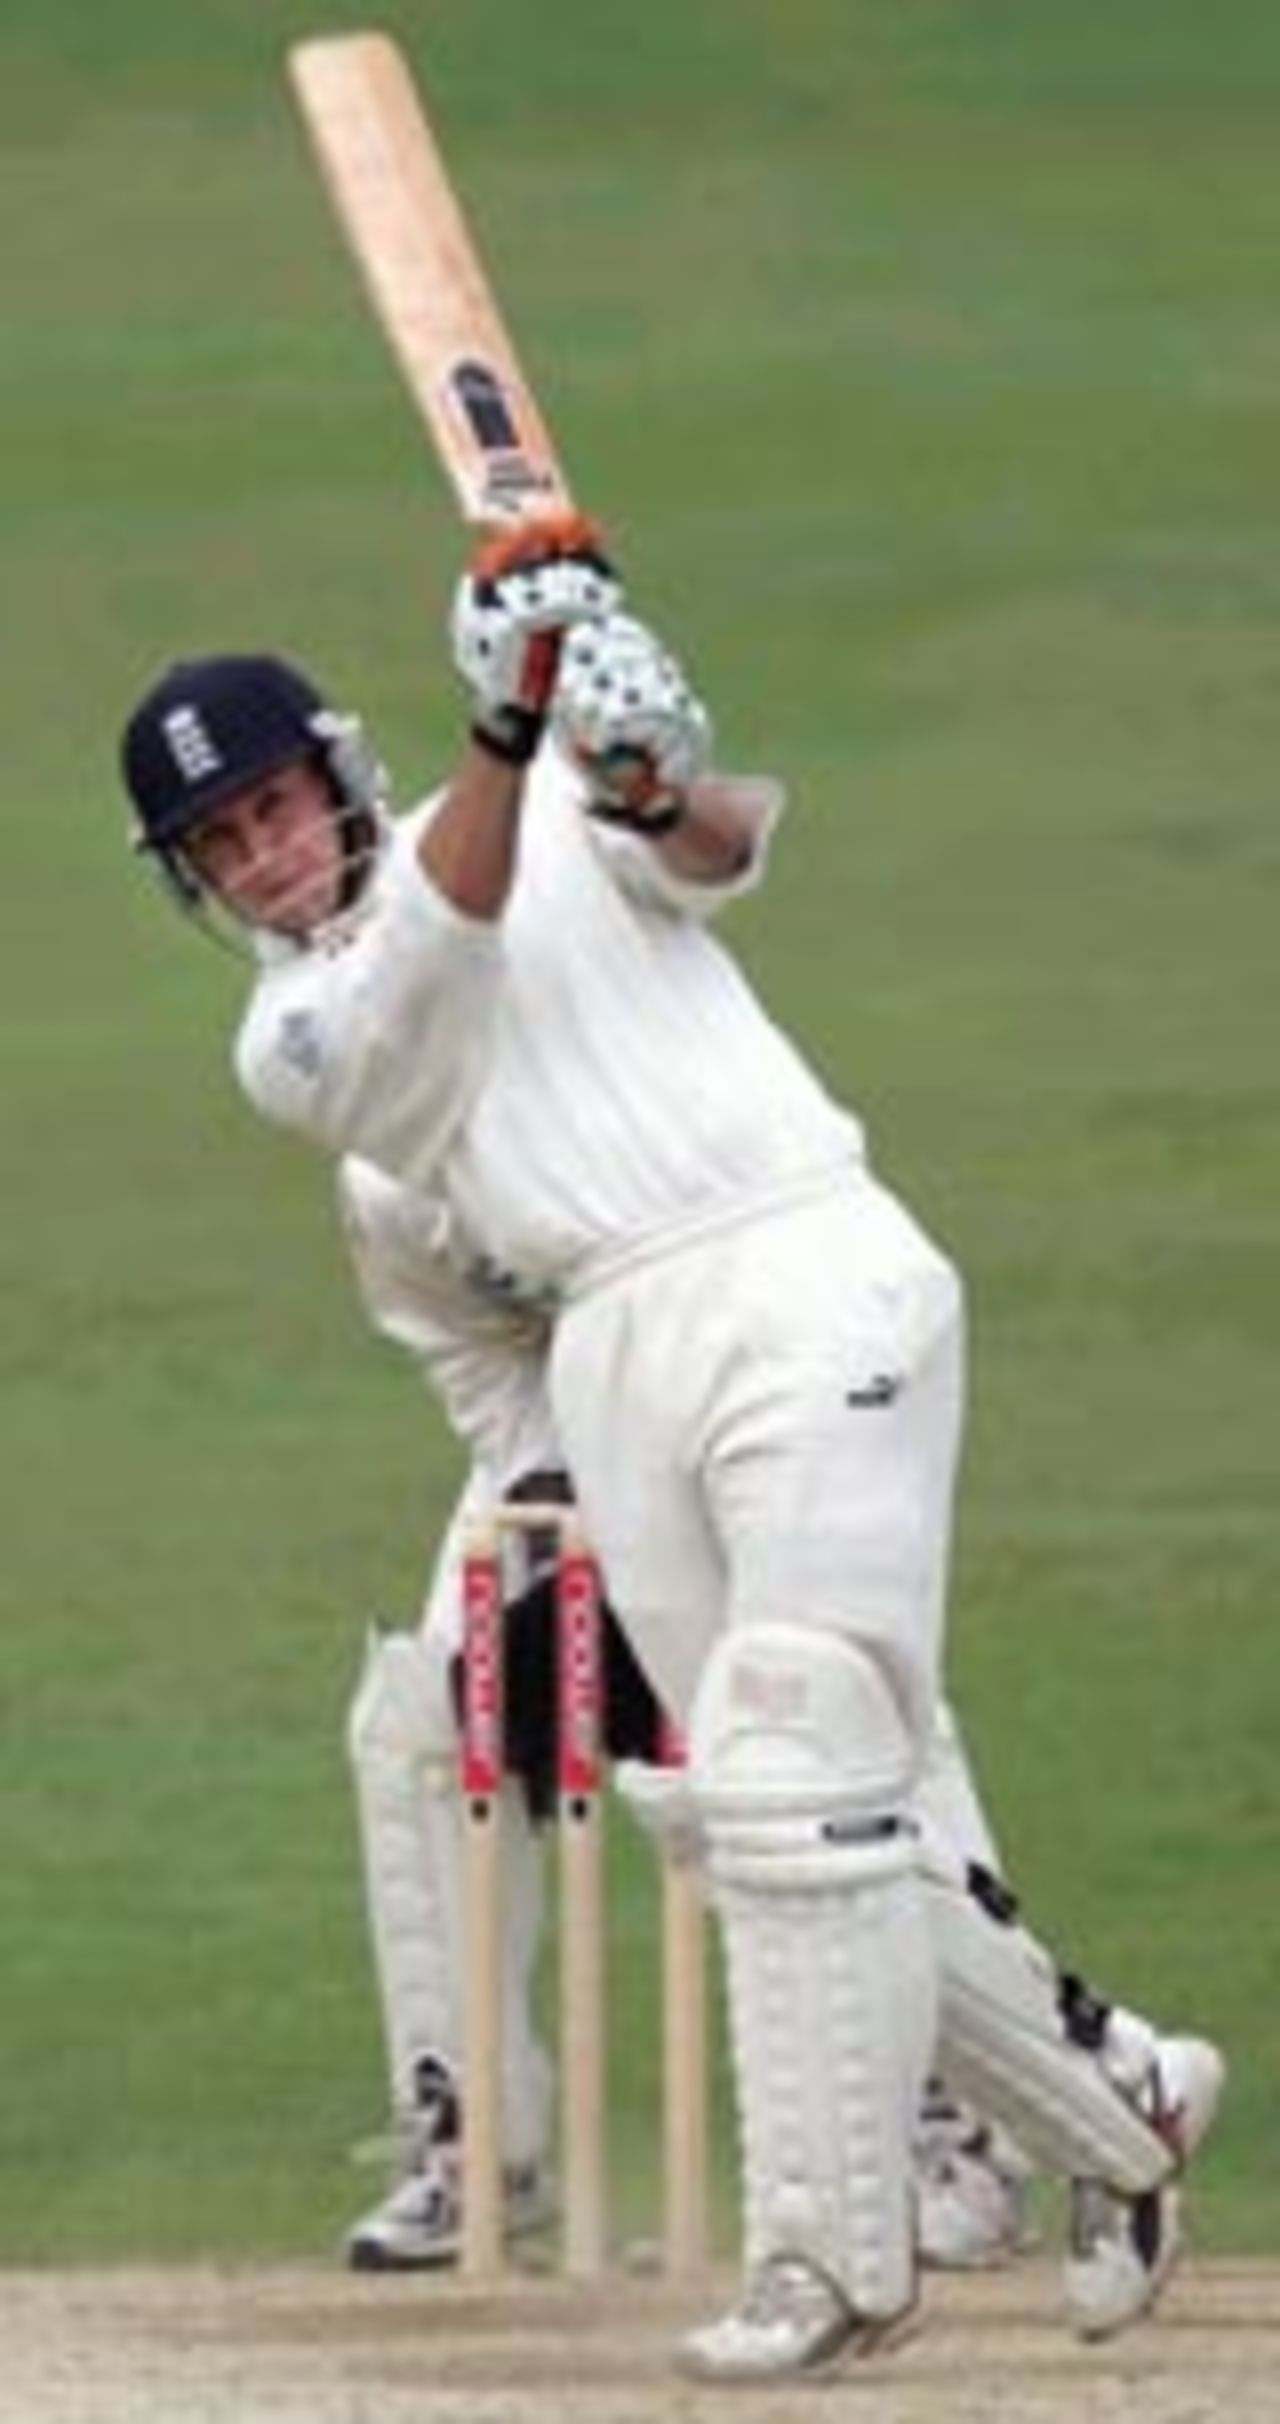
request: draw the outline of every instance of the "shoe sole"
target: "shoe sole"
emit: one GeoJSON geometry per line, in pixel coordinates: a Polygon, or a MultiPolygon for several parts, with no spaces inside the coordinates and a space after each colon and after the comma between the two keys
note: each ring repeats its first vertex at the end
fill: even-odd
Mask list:
{"type": "Polygon", "coordinates": [[[912,2305],[896,2316],[880,2321],[858,2320],[851,2334],[828,2356],[803,2369],[797,2378],[819,2380],[832,2378],[853,2365],[883,2355],[890,2355],[920,2334],[923,2320],[918,2303],[912,2305]]]}
{"type": "Polygon", "coordinates": [[[460,2254],[458,2242],[429,2252],[411,2253],[394,2250],[379,2242],[368,2240],[359,2240],[349,2244],[347,2251],[347,2268],[355,2273],[374,2274],[418,2272],[448,2269],[456,2265],[460,2254]]]}
{"type": "Polygon", "coordinates": [[[1226,2081],[1226,2063],[1217,2048],[1202,2040],[1185,2040],[1185,2058],[1189,2065],[1188,2081],[1168,2120],[1168,2137],[1177,2154],[1180,2168],[1186,2164],[1202,2144],[1214,2122],[1226,2081]]]}

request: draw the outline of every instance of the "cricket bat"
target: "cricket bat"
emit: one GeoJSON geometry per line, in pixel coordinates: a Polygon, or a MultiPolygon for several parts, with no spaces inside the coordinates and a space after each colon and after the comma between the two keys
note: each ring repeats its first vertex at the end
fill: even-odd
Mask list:
{"type": "Polygon", "coordinates": [[[287,54],[290,81],[325,184],[365,285],[368,297],[467,522],[489,528],[539,511],[560,512],[572,502],[547,429],[513,345],[405,60],[393,40],[378,31],[361,31],[299,42],[287,54]]]}
{"type": "MultiPolygon", "coordinates": [[[[562,512],[573,502],[550,436],[507,329],[409,71],[396,45],[382,32],[363,31],[303,41],[288,52],[289,76],[321,173],[379,322],[467,522],[487,528],[540,512],[562,512]]],[[[497,2270],[501,2248],[500,2089],[501,1869],[498,1780],[475,1769],[468,1792],[468,2126],[464,2131],[464,2271],[483,2275],[497,2270]]],[[[601,2268],[604,2244],[602,2023],[598,2016],[604,1940],[598,1905],[599,1818],[567,1827],[563,1992],[577,2102],[585,2108],[566,2165],[566,2268],[586,2276],[601,2268]]],[[[663,1875],[669,2167],[668,2261],[678,2272],[705,2257],[705,2195],[697,2176],[704,2167],[706,2027],[702,1912],[688,1881],[668,1865],[663,1875]]],[[[491,1542],[467,1567],[476,1621],[493,1623],[491,1542]]]]}

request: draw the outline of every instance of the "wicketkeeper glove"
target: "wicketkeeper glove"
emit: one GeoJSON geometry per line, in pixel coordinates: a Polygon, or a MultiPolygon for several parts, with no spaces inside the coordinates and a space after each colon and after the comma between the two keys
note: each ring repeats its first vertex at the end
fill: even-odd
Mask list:
{"type": "Polygon", "coordinates": [[[618,1793],[663,1857],[680,1866],[701,1868],[706,1858],[705,1829],[684,1768],[661,1766],[639,1758],[629,1757],[616,1761],[612,1777],[618,1793]]]}
{"type": "Polygon", "coordinates": [[[677,662],[652,632],[631,617],[615,612],[572,631],[565,644],[552,703],[552,726],[560,743],[585,774],[590,789],[589,812],[603,821],[623,825],[652,837],[674,828],[682,816],[687,789],[707,770],[712,748],[712,721],[677,662]]]}
{"type": "Polygon", "coordinates": [[[482,545],[456,590],[449,627],[454,660],[474,699],[473,738],[507,763],[524,765],[533,757],[542,735],[565,636],[571,626],[598,621],[617,605],[621,588],[603,549],[597,526],[581,514],[567,512],[526,519],[482,545]]]}

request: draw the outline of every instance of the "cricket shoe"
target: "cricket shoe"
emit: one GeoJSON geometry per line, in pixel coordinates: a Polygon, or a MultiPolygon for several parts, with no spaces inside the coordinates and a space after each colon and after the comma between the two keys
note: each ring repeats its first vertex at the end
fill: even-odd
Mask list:
{"type": "MultiPolygon", "coordinates": [[[[439,2156],[393,2188],[383,2202],[353,2226],[346,2242],[349,2268],[359,2271],[407,2271],[446,2267],[460,2260],[462,2213],[457,2159],[439,2156]]],[[[507,2166],[504,2175],[504,2235],[511,2240],[543,2229],[555,2218],[555,2199],[547,2175],[541,2165],[507,2166]]]]}
{"type": "Polygon", "coordinates": [[[1006,2131],[981,2119],[972,2107],[951,2097],[938,2080],[927,2086],[913,2151],[917,2257],[925,2268],[966,2271],[1006,2265],[1035,2243],[1029,2213],[1030,2163],[1006,2131]]]}
{"type": "Polygon", "coordinates": [[[740,2303],[720,2320],[689,2333],[680,2344],[679,2363],[683,2373],[704,2382],[765,2384],[823,2377],[837,2371],[846,2362],[895,2345],[911,2329],[912,2309],[887,2318],[862,2317],[827,2274],[801,2256],[777,2254],[767,2259],[749,2275],[740,2303]]]}
{"type": "MultiPolygon", "coordinates": [[[[458,2096],[451,2073],[435,2056],[424,2057],[418,2065],[413,2110],[399,2121],[393,2139],[395,2170],[387,2196],[353,2226],[346,2243],[349,2268],[360,2271],[406,2271],[449,2266],[460,2260],[462,2232],[461,2117],[458,2096]]],[[[550,2176],[542,2163],[505,2166],[503,2228],[506,2238],[516,2238],[546,2227],[555,2216],[555,2200],[550,2176]]]]}
{"type": "Polygon", "coordinates": [[[1163,2184],[1129,2198],[1097,2181],[1072,2182],[1068,2255],[1064,2270],[1067,2315],[1079,2337],[1092,2341],[1108,2338],[1151,2310],[1174,2267],[1181,2245],[1181,2174],[1212,2125],[1225,2077],[1225,2063],[1215,2046],[1201,2039],[1176,2037],[1159,2040],[1156,2058],[1140,2099],[1149,2120],[1176,2155],[1176,2169],[1163,2184]]]}

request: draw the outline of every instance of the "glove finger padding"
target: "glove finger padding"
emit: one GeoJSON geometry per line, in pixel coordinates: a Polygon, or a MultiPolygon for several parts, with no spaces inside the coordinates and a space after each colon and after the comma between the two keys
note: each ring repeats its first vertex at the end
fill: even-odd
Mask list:
{"type": "Polygon", "coordinates": [[[479,549],[455,594],[449,628],[454,662],[472,692],[482,722],[512,709],[539,716],[545,712],[558,669],[561,639],[570,625],[600,619],[616,605],[621,591],[594,524],[578,513],[534,517],[491,539],[479,549]]]}
{"type": "Polygon", "coordinates": [[[706,771],[712,748],[712,721],[674,658],[645,626],[624,614],[614,612],[572,631],[564,645],[551,711],[557,739],[586,775],[595,811],[644,827],[648,814],[663,812],[706,771]]]}

